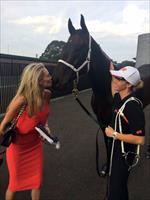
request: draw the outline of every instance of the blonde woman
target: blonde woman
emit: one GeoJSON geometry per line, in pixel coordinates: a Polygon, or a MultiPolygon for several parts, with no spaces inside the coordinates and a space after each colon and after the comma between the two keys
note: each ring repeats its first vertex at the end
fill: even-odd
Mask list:
{"type": "Polygon", "coordinates": [[[0,135],[3,135],[6,126],[17,114],[25,104],[25,108],[16,125],[18,132],[13,142],[7,149],[6,156],[7,163],[9,172],[9,184],[6,193],[6,200],[13,200],[16,191],[31,190],[31,196],[32,200],[38,200],[40,197],[40,191],[42,180],[43,156],[42,147],[42,143],[35,129],[35,124],[40,123],[45,126],[48,126],[47,121],[49,114],[50,91],[45,88],[50,88],[52,84],[52,79],[48,71],[42,63],[33,63],[26,66],[24,70],[21,78],[21,82],[17,92],[15,96],[8,107],[8,109],[4,118],[0,125],[0,135]]]}

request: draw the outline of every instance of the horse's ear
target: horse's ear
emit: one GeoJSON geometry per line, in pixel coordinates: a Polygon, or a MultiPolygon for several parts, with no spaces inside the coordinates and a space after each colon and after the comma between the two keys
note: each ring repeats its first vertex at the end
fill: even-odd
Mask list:
{"type": "Polygon", "coordinates": [[[83,31],[88,32],[88,30],[86,26],[84,18],[82,14],[81,13],[81,17],[80,24],[81,26],[83,31]]]}
{"type": "Polygon", "coordinates": [[[71,35],[74,31],[75,33],[75,29],[74,26],[73,26],[71,21],[69,17],[68,24],[68,29],[71,35]]]}

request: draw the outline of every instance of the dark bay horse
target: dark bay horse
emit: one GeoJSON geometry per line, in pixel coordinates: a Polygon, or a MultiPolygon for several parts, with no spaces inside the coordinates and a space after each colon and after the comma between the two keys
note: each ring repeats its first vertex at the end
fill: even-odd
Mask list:
{"type": "MultiPolygon", "coordinates": [[[[68,22],[68,27],[70,34],[70,36],[63,50],[61,59],[58,62],[58,64],[53,74],[53,90],[65,90],[66,87],[71,84],[72,81],[76,79],[78,80],[79,76],[86,73],[89,77],[91,85],[93,92],[91,101],[91,105],[95,114],[96,114],[97,118],[100,123],[101,128],[104,133],[104,127],[108,126],[111,118],[112,102],[113,100],[111,92],[111,76],[109,71],[110,67],[110,64],[112,61],[90,35],[85,23],[83,16],[81,14],[81,22],[80,20],[81,29],[76,30],[73,26],[70,18],[68,22]]],[[[149,85],[150,83],[150,73],[143,79],[144,83],[144,88],[138,91],[137,92],[137,97],[141,99],[144,105],[144,107],[150,103],[149,85]]],[[[108,138],[104,134],[105,144],[107,149],[108,142],[108,138]]],[[[141,67],[140,70],[142,72],[144,68],[141,67]]]]}

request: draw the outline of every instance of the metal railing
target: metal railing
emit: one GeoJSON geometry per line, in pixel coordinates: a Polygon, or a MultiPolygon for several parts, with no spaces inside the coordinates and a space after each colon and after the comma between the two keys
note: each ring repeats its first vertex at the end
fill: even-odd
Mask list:
{"type": "Polygon", "coordinates": [[[15,94],[20,80],[20,76],[23,70],[26,65],[32,62],[43,62],[50,72],[52,69],[55,65],[56,67],[56,63],[46,63],[36,58],[31,58],[19,56],[10,55],[4,54],[0,54],[0,115],[1,115],[6,112],[7,107],[15,94]]]}

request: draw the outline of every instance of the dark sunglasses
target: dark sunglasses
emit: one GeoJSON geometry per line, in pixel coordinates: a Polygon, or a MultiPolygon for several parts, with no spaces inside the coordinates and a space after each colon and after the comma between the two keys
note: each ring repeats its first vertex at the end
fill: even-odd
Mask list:
{"type": "Polygon", "coordinates": [[[115,79],[122,81],[127,81],[122,77],[120,77],[114,76],[115,79]]]}

